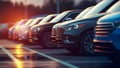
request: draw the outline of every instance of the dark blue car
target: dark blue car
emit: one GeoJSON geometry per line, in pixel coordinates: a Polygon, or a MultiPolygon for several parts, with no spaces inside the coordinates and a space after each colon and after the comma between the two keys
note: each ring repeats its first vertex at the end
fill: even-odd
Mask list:
{"type": "MultiPolygon", "coordinates": [[[[99,22],[98,20],[97,25],[95,31],[96,31],[95,34],[94,42],[95,46],[95,52],[100,53],[105,53],[110,54],[115,53],[113,54],[117,53],[120,54],[120,12],[116,12],[118,13],[112,13],[114,14],[107,15],[99,19],[99,22]]],[[[119,6],[118,8],[120,8],[119,6]]]]}

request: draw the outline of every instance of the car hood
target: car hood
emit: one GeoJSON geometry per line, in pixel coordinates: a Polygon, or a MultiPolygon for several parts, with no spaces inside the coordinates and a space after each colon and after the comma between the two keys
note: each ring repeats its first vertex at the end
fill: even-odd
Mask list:
{"type": "Polygon", "coordinates": [[[86,21],[90,21],[96,19],[94,18],[99,18],[109,13],[99,13],[101,14],[96,14],[88,16],[84,18],[73,20],[64,22],[58,25],[61,26],[68,26],[73,24],[84,23],[86,21]]]}
{"type": "Polygon", "coordinates": [[[38,27],[51,27],[57,23],[46,22],[48,23],[38,25],[34,25],[32,28],[32,29],[38,27]]]}
{"type": "Polygon", "coordinates": [[[107,14],[109,15],[104,16],[98,20],[100,21],[98,22],[115,22],[119,21],[120,23],[120,12],[116,12],[118,13],[107,14]]]}

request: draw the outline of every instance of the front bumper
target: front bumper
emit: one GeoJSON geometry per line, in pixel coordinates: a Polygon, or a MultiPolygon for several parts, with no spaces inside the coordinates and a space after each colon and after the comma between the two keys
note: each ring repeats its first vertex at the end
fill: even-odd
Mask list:
{"type": "Polygon", "coordinates": [[[120,31],[119,33],[120,29],[116,29],[107,36],[95,36],[94,40],[95,48],[95,52],[96,52],[99,53],[97,52],[102,53],[118,53],[119,52],[120,54],[120,31]]]}
{"type": "Polygon", "coordinates": [[[18,33],[19,32],[15,31],[13,33],[13,38],[14,40],[18,40],[19,36],[18,38],[18,33]]]}
{"type": "Polygon", "coordinates": [[[79,37],[78,32],[75,32],[78,30],[74,30],[68,31],[67,32],[63,30],[65,29],[62,28],[57,28],[56,32],[54,29],[54,33],[52,30],[51,38],[52,42],[56,43],[57,44],[61,44],[72,45],[76,45],[79,37]]]}
{"type": "Polygon", "coordinates": [[[56,28],[52,28],[51,35],[51,42],[56,43],[56,32],[57,32],[56,28]]]}
{"type": "Polygon", "coordinates": [[[52,42],[56,44],[63,44],[63,36],[62,38],[64,31],[64,29],[62,28],[53,28],[51,34],[51,42],[52,42]]]}
{"type": "Polygon", "coordinates": [[[13,38],[13,31],[9,31],[8,34],[8,38],[11,39],[13,38]]]}
{"type": "Polygon", "coordinates": [[[30,38],[28,38],[28,34],[23,34],[25,35],[19,35],[19,40],[22,41],[26,41],[30,38]]]}
{"type": "Polygon", "coordinates": [[[78,39],[79,37],[78,36],[66,35],[58,35],[60,36],[56,36],[56,43],[59,44],[72,45],[73,46],[74,45],[78,45],[78,39]]]}
{"type": "Polygon", "coordinates": [[[115,52],[115,49],[113,44],[111,43],[113,42],[107,41],[94,40],[94,46],[95,44],[94,49],[95,53],[101,54],[99,53],[104,54],[111,54],[115,52]]]}
{"type": "Polygon", "coordinates": [[[28,32],[30,31],[20,31],[18,34],[19,40],[22,41],[28,41],[29,37],[28,39],[28,32]]]}
{"type": "Polygon", "coordinates": [[[31,34],[33,35],[29,35],[29,42],[34,42],[39,40],[38,35],[36,34],[31,34]]]}
{"type": "Polygon", "coordinates": [[[28,35],[29,41],[31,43],[38,43],[40,39],[39,38],[40,34],[39,36],[39,32],[30,31],[28,35]]]}

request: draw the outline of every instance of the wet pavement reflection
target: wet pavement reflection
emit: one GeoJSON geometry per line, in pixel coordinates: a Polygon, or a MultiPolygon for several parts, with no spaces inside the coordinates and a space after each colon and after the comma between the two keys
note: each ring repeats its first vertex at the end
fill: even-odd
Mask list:
{"type": "Polygon", "coordinates": [[[18,59],[23,57],[24,56],[23,52],[24,53],[22,49],[22,44],[18,44],[16,47],[16,51],[15,49],[16,54],[17,55],[15,55],[18,59]]]}
{"type": "Polygon", "coordinates": [[[89,68],[87,67],[94,68],[114,68],[115,64],[114,66],[113,62],[106,57],[104,56],[90,56],[76,55],[69,53],[67,50],[63,49],[44,49],[39,45],[29,45],[21,43],[19,43],[7,40],[0,40],[0,68],[77,68],[75,67],[80,68],[78,67],[83,68],[89,68]]]}
{"type": "Polygon", "coordinates": [[[2,51],[2,49],[0,49],[0,62],[5,61],[12,61],[9,56],[2,51]]]}
{"type": "MultiPolygon", "coordinates": [[[[15,44],[17,45],[13,44],[15,45],[10,45],[3,47],[7,50],[5,53],[1,48],[0,51],[0,61],[2,61],[2,63],[0,63],[0,68],[62,68],[60,67],[65,68],[67,68],[63,65],[62,65],[55,61],[49,59],[45,57],[31,51],[27,50],[23,48],[24,44],[15,44]],[[13,57],[14,58],[9,57],[11,56],[6,53],[7,51],[11,52],[10,53],[13,57]],[[9,66],[4,66],[7,65],[9,66]],[[7,62],[4,62],[5,61],[7,62]]],[[[38,47],[37,48],[38,50],[38,47]]]]}
{"type": "Polygon", "coordinates": [[[48,61],[49,59],[39,55],[39,54],[33,52],[23,49],[22,45],[23,47],[23,44],[17,44],[15,48],[7,48],[18,60],[23,61],[35,61],[36,60],[38,61],[41,60],[39,61],[43,60],[41,61],[46,60],[48,61]]]}

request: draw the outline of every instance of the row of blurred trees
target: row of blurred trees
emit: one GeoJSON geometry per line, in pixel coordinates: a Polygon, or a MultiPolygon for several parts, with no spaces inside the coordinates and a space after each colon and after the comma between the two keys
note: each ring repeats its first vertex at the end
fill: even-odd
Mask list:
{"type": "MultiPolygon", "coordinates": [[[[27,17],[30,18],[34,16],[40,15],[43,14],[49,14],[56,13],[56,1],[54,0],[50,0],[41,7],[32,5],[30,4],[26,6],[22,3],[22,2],[18,4],[18,3],[13,4],[11,1],[7,0],[8,1],[1,0],[0,3],[0,23],[8,22],[9,23],[13,23],[21,19],[25,18],[25,7],[27,7],[27,17]]],[[[83,0],[82,3],[81,1],[79,5],[75,6],[74,7],[74,3],[73,1],[75,0],[60,0],[60,12],[67,10],[80,9],[84,9],[89,6],[95,5],[97,2],[94,0],[83,0]]]]}

